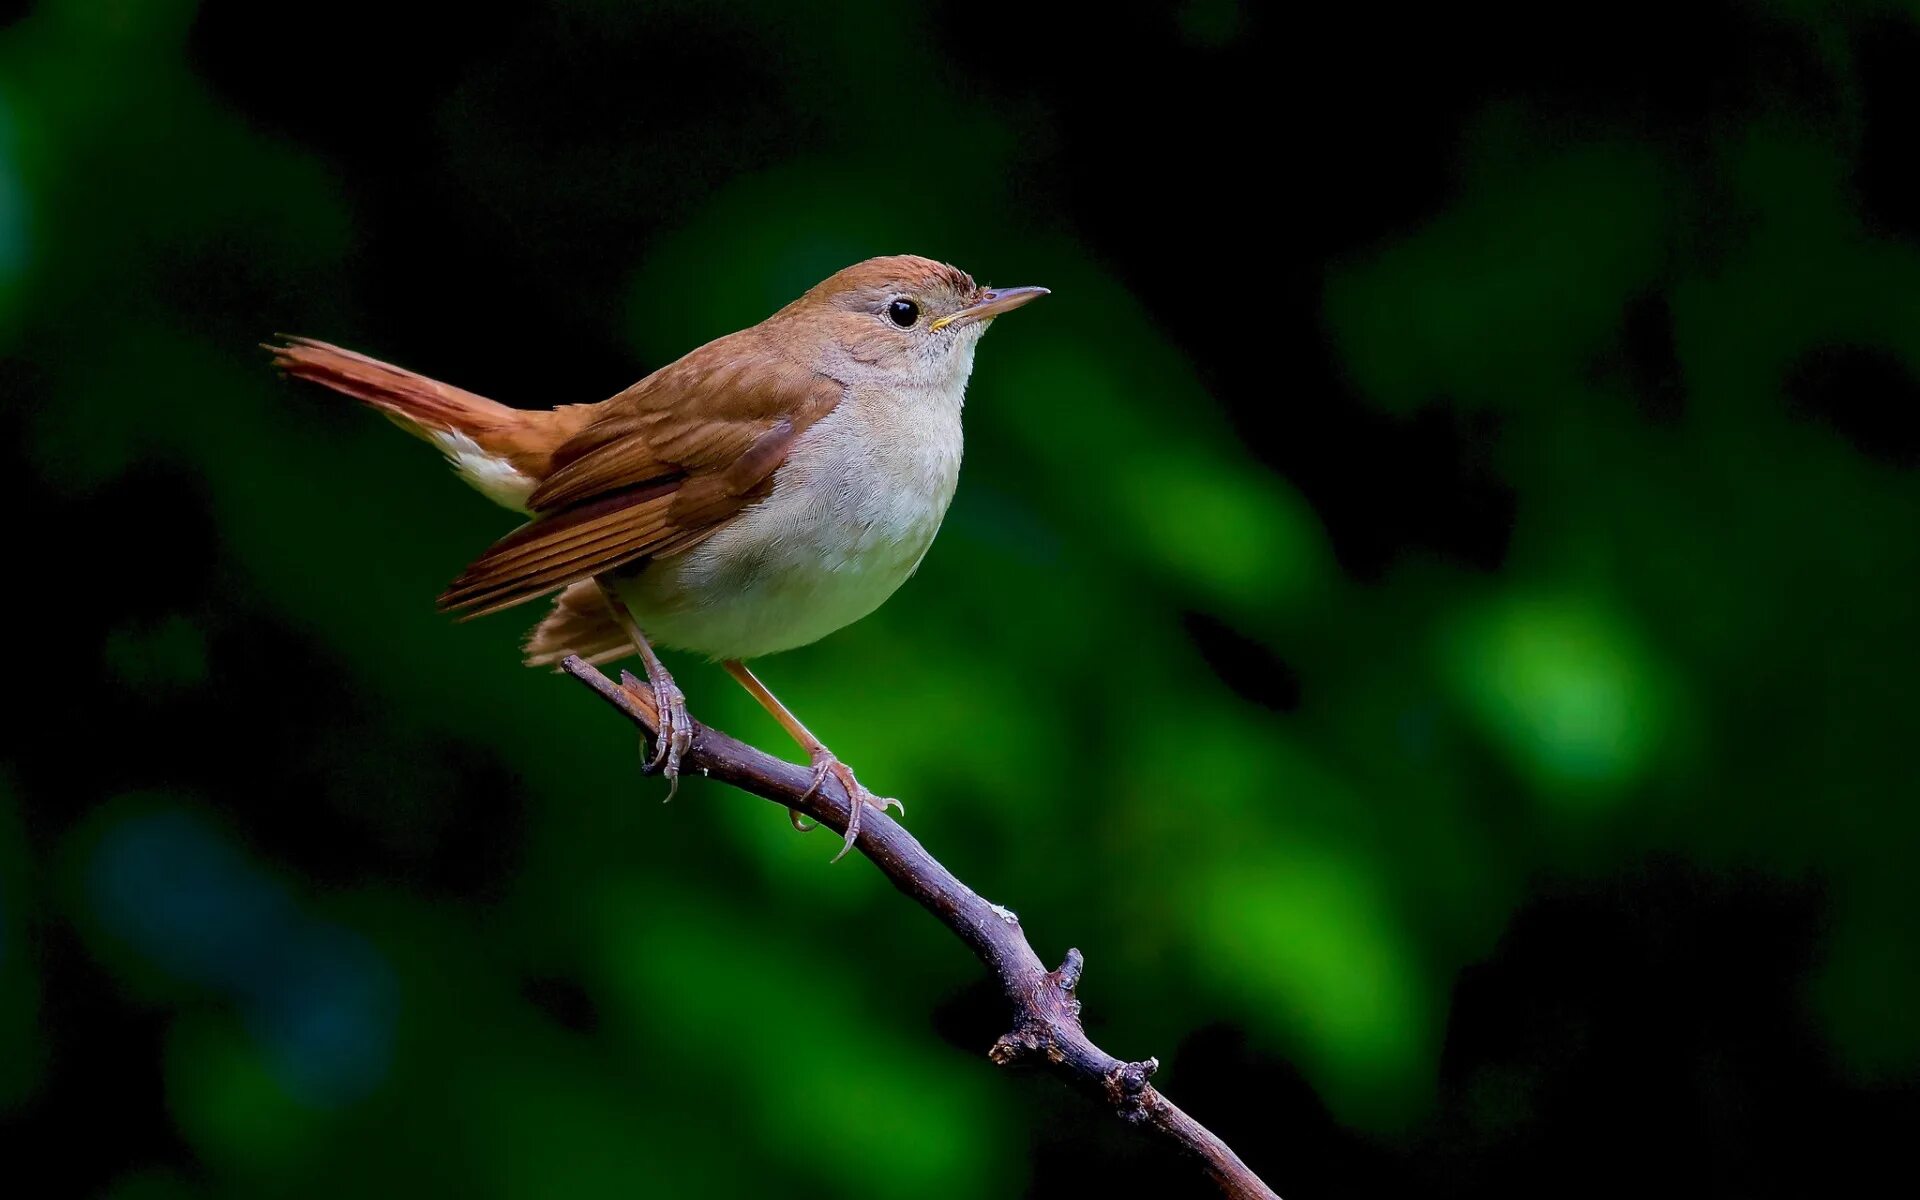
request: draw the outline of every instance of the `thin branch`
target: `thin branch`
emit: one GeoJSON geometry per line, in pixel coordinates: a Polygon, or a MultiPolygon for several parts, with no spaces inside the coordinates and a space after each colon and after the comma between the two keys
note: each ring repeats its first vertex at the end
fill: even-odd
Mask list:
{"type": "MultiPolygon", "coordinates": [[[[1083,1032],[1076,990],[1085,962],[1079,949],[1069,949],[1059,969],[1048,971],[1028,942],[1014,913],[974,893],[933,857],[897,822],[871,809],[863,815],[857,846],[900,891],[917,901],[967,944],[998,980],[1015,1013],[1014,1027],[994,1044],[988,1056],[999,1065],[1027,1062],[1049,1067],[1100,1100],[1131,1125],[1156,1132],[1199,1161],[1223,1194],[1236,1200],[1279,1200],[1225,1143],[1156,1090],[1148,1081],[1158,1061],[1125,1062],[1101,1050],[1083,1032]]],[[[683,767],[797,811],[842,833],[850,812],[848,795],[832,777],[809,796],[810,772],[696,722],[683,767]]],[[[657,713],[647,685],[628,673],[617,683],[575,655],[561,665],[652,737],[657,731],[657,713]]]]}

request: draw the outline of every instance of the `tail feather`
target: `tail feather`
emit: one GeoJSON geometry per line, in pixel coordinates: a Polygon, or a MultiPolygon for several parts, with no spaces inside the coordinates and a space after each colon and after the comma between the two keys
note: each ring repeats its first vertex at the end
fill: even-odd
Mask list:
{"type": "Polygon", "coordinates": [[[634,649],[626,634],[611,614],[596,582],[590,579],[573,583],[557,597],[550,613],[530,631],[523,645],[524,661],[529,666],[557,666],[568,654],[576,654],[589,662],[599,664],[632,654],[634,649]]]}
{"type": "Polygon", "coordinates": [[[356,352],[313,339],[281,335],[283,344],[263,346],[272,353],[274,366],[293,377],[314,382],[353,397],[392,416],[423,438],[435,433],[457,432],[479,441],[478,435],[512,425],[526,413],[356,352]]]}
{"type": "Polygon", "coordinates": [[[551,411],[519,410],[356,352],[316,340],[282,335],[280,344],[267,344],[275,366],[290,376],[317,383],[357,399],[391,417],[399,426],[438,447],[468,483],[501,505],[525,513],[528,496],[550,470],[552,452],[588,420],[591,406],[574,406],[551,411]]]}
{"type": "MultiPolygon", "coordinates": [[[[289,376],[317,383],[363,402],[441,450],[469,483],[496,502],[525,513],[527,496],[550,471],[554,452],[589,422],[597,406],[577,405],[546,411],[516,409],[355,352],[316,340],[282,335],[279,344],[266,345],[275,366],[289,376]]],[[[549,614],[529,634],[523,649],[529,666],[553,666],[570,653],[599,664],[631,653],[633,647],[590,578],[564,588],[549,614]]],[[[577,523],[598,513],[591,508],[572,516],[577,523]]],[[[583,527],[582,540],[601,531],[589,523],[583,527]]],[[[571,541],[558,549],[577,549],[571,541]]]]}

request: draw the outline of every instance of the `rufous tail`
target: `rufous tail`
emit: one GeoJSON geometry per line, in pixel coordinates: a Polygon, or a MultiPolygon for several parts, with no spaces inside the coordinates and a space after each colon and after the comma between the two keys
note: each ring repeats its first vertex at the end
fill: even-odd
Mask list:
{"type": "MultiPolygon", "coordinates": [[[[267,345],[275,366],[290,376],[313,382],[353,397],[382,412],[405,429],[441,449],[461,476],[484,494],[507,507],[524,512],[527,497],[549,471],[553,452],[588,422],[595,406],[570,406],[547,412],[515,409],[356,352],[312,339],[283,336],[280,343],[267,345]]],[[[561,592],[548,616],[531,631],[524,648],[528,666],[552,666],[571,653],[599,663],[632,653],[632,644],[610,613],[594,582],[589,579],[574,584],[561,592]]]]}
{"type": "Polygon", "coordinates": [[[436,446],[471,485],[503,506],[525,512],[527,497],[549,471],[553,452],[588,422],[593,406],[570,406],[555,410],[520,410],[350,350],[312,339],[283,336],[280,343],[267,345],[276,367],[293,377],[313,382],[353,397],[384,413],[406,430],[436,446]]]}
{"type": "Polygon", "coordinates": [[[423,437],[442,432],[460,432],[480,443],[482,437],[496,430],[515,425],[529,414],[356,352],[316,340],[282,335],[282,343],[264,346],[272,353],[274,366],[293,377],[318,383],[360,400],[396,419],[402,426],[423,437]]]}

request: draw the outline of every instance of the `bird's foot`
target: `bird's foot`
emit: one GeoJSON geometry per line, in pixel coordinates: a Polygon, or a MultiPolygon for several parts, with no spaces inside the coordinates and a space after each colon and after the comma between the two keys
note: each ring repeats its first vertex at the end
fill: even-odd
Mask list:
{"type": "MultiPolygon", "coordinates": [[[[841,784],[851,802],[850,813],[842,848],[831,861],[837,862],[854,846],[861,828],[863,811],[870,807],[883,813],[890,807],[904,812],[904,805],[896,799],[877,796],[858,781],[853,771],[824,746],[820,746],[810,754],[813,775],[808,788],[799,799],[804,801],[817,793],[830,774],[841,784]]],[[[790,819],[797,830],[806,831],[816,826],[804,823],[797,810],[790,809],[790,819]]]]}
{"type": "MultiPolygon", "coordinates": [[[[653,738],[653,751],[641,768],[645,774],[660,773],[669,783],[669,790],[664,802],[672,800],[677,792],[681,763],[693,740],[693,723],[687,708],[684,694],[663,665],[656,671],[650,667],[646,685],[654,698],[657,715],[657,731],[653,738]]],[[[641,681],[629,673],[623,672],[623,683],[636,690],[642,686],[641,681]]]]}

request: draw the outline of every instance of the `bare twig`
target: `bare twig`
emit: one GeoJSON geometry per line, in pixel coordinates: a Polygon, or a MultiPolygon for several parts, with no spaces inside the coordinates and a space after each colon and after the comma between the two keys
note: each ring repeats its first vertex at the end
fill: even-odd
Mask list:
{"type": "MultiPolygon", "coordinates": [[[[1158,1065],[1155,1059],[1127,1063],[1101,1050],[1084,1034],[1075,991],[1085,962],[1079,950],[1070,948],[1058,970],[1047,970],[1025,937],[1015,914],[977,895],[935,859],[897,822],[871,808],[864,814],[857,846],[899,890],[914,899],[957,935],[996,976],[1015,1013],[1013,1028],[995,1043],[988,1054],[996,1064],[1027,1062],[1050,1067],[1102,1101],[1130,1125],[1152,1129],[1198,1160],[1223,1194],[1238,1200],[1278,1200],[1276,1194],[1220,1139],[1162,1095],[1147,1081],[1158,1065]]],[[[832,776],[809,796],[810,770],[767,754],[697,722],[684,767],[780,804],[844,833],[850,810],[848,796],[832,776]]],[[[561,665],[651,736],[658,732],[657,712],[648,685],[627,673],[619,684],[574,655],[561,665]]]]}

